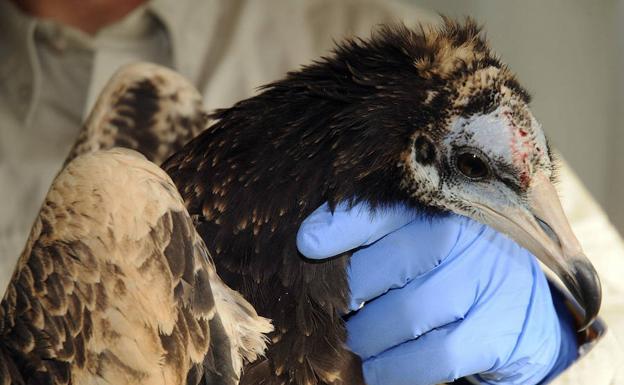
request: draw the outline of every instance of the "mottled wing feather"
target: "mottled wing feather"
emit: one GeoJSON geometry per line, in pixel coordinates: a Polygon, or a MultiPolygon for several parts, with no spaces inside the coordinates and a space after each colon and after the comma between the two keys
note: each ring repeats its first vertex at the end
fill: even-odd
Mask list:
{"type": "Polygon", "coordinates": [[[265,349],[263,333],[271,330],[270,322],[257,316],[251,307],[236,293],[225,286],[217,276],[204,244],[195,231],[181,199],[172,182],[164,172],[134,151],[118,149],[81,156],[69,164],[54,181],[0,306],[0,384],[198,384],[204,375],[213,384],[236,384],[244,356],[250,360],[265,349]],[[232,332],[246,328],[248,344],[241,348],[232,332]],[[241,325],[224,325],[235,321],[241,325]]]}
{"type": "Polygon", "coordinates": [[[69,156],[68,161],[81,154],[101,149],[109,149],[113,147],[124,147],[139,151],[151,161],[159,165],[205,128],[207,117],[202,108],[202,98],[198,91],[182,76],[164,67],[148,63],[133,63],[119,69],[104,88],[85,124],[69,156]]]}

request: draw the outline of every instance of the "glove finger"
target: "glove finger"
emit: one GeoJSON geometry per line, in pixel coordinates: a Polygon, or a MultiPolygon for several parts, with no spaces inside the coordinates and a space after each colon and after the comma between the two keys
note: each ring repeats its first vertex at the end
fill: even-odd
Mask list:
{"type": "MultiPolygon", "coordinates": [[[[368,385],[392,383],[397,384],[427,384],[451,381],[457,378],[482,373],[479,378],[495,383],[537,383],[548,374],[560,343],[555,329],[548,327],[550,318],[556,317],[547,285],[538,264],[528,252],[524,251],[506,255],[500,255],[497,260],[492,256],[492,269],[502,269],[493,275],[497,278],[487,280],[487,288],[479,293],[477,300],[463,318],[431,330],[412,340],[405,342],[378,354],[364,362],[363,368],[368,385]],[[510,264],[499,258],[511,258],[510,264]]],[[[453,298],[445,295],[442,302],[453,298]]],[[[432,310],[425,305],[421,309],[432,310]]]]}
{"type": "Polygon", "coordinates": [[[432,384],[448,382],[458,378],[487,370],[493,365],[495,360],[487,353],[487,345],[476,337],[472,339],[464,339],[458,331],[458,327],[466,321],[457,321],[429,332],[417,339],[406,342],[365,361],[363,365],[363,372],[367,385],[382,385],[390,383],[394,385],[407,385],[432,384]]]}
{"type": "MultiPolygon", "coordinates": [[[[514,383],[538,383],[548,374],[556,363],[562,344],[562,328],[560,322],[546,278],[537,261],[533,256],[527,252],[522,255],[516,255],[517,259],[524,259],[521,270],[515,268],[514,273],[523,277],[516,280],[515,285],[506,285],[504,290],[496,290],[496,300],[487,302],[475,313],[484,315],[482,323],[487,323],[487,318],[498,321],[495,325],[490,322],[488,329],[494,335],[501,335],[515,331],[519,334],[514,343],[512,351],[498,351],[499,361],[490,373],[484,373],[479,376],[483,379],[500,383],[506,383],[512,379],[514,383]],[[531,286],[522,285],[522,281],[531,282],[531,286]]],[[[576,346],[575,337],[572,337],[572,344],[576,346]]]]}
{"type": "Polygon", "coordinates": [[[400,205],[391,208],[381,209],[373,212],[367,204],[361,203],[350,208],[344,202],[338,205],[334,213],[329,210],[329,205],[325,203],[317,209],[304,220],[299,229],[297,236],[297,246],[300,252],[309,259],[321,259],[328,258],[359,247],[368,245],[386,235],[414,220],[418,215],[415,211],[400,205]]]}
{"type": "Polygon", "coordinates": [[[429,220],[419,219],[411,222],[369,246],[359,250],[352,256],[348,272],[351,292],[350,309],[355,311],[363,304],[381,295],[391,289],[403,287],[409,282],[432,270],[446,259],[454,249],[458,242],[460,235],[465,239],[478,236],[480,230],[479,226],[466,227],[467,218],[452,215],[447,217],[429,220]]]}
{"type": "MultiPolygon", "coordinates": [[[[369,302],[350,318],[347,324],[349,334],[348,343],[351,349],[364,359],[377,354],[389,347],[411,340],[436,328],[464,318],[469,311],[474,315],[479,314],[476,309],[491,309],[492,313],[508,308],[500,301],[507,301],[513,306],[520,303],[526,308],[526,302],[518,302],[518,296],[525,298],[531,294],[530,286],[533,281],[532,256],[507,238],[488,227],[467,220],[460,230],[459,240],[444,262],[429,272],[415,278],[402,288],[392,290],[369,302]]],[[[500,317],[511,315],[503,312],[500,317]]],[[[356,280],[351,278],[353,286],[356,280]]],[[[483,326],[488,324],[485,319],[483,326]]]]}
{"type": "Polygon", "coordinates": [[[347,323],[348,337],[347,344],[352,351],[364,359],[377,355],[390,347],[412,340],[437,328],[464,318],[477,299],[478,294],[478,280],[457,278],[458,274],[465,274],[465,269],[455,263],[447,263],[439,266],[432,274],[413,280],[400,289],[392,290],[368,303],[349,318],[347,323]]]}

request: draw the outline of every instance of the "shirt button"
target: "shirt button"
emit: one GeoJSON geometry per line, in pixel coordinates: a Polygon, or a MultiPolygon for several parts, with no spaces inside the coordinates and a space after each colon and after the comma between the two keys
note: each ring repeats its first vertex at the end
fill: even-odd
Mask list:
{"type": "Polygon", "coordinates": [[[67,41],[64,37],[60,36],[55,36],[51,39],[50,43],[53,49],[58,53],[63,53],[67,48],[67,41]]]}
{"type": "Polygon", "coordinates": [[[58,53],[63,53],[67,48],[68,44],[67,39],[64,34],[62,29],[59,25],[55,24],[51,28],[48,40],[51,47],[58,53]]]}

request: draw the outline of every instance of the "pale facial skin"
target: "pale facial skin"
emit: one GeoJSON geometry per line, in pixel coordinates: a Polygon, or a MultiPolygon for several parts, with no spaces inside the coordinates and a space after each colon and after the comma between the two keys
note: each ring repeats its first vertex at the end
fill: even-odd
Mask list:
{"type": "Polygon", "coordinates": [[[463,112],[450,116],[442,140],[438,140],[435,156],[427,155],[427,134],[417,133],[414,138],[413,151],[407,162],[412,176],[405,183],[415,194],[428,197],[431,205],[468,216],[507,234],[534,254],[560,277],[578,301],[586,310],[585,327],[591,322],[599,310],[601,293],[598,277],[569,226],[552,182],[553,163],[542,128],[532,114],[524,98],[505,84],[506,70],[494,67],[479,70],[462,80],[466,85],[454,102],[455,109],[460,112],[472,97],[488,89],[496,92],[490,109],[467,114],[463,112]]]}

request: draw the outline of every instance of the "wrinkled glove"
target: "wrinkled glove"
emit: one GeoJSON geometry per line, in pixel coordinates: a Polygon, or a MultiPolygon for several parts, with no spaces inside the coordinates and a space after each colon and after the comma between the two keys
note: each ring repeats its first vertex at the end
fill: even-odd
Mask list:
{"type": "Polygon", "coordinates": [[[297,236],[298,249],[308,258],[321,260],[355,248],[348,273],[351,293],[350,310],[347,323],[349,348],[362,358],[364,375],[368,385],[397,385],[434,384],[468,376],[472,382],[482,384],[535,384],[545,382],[565,369],[577,356],[577,344],[572,318],[557,294],[554,304],[546,278],[534,256],[507,237],[482,224],[456,215],[426,219],[404,208],[396,207],[371,214],[367,206],[357,205],[350,210],[340,205],[333,214],[323,204],[302,223],[297,236]]]}

